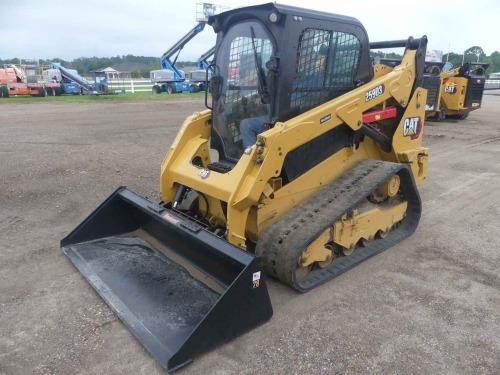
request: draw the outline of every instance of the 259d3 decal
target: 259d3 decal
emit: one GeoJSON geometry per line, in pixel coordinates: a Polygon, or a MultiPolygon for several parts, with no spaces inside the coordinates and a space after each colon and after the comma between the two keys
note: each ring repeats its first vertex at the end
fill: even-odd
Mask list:
{"type": "Polygon", "coordinates": [[[385,91],[385,85],[382,84],[370,90],[365,93],[365,102],[367,102],[372,100],[383,94],[385,91]]]}

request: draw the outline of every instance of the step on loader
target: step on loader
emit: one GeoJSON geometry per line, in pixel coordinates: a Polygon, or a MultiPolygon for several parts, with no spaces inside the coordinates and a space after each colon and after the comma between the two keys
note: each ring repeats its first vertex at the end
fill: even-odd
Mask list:
{"type": "Polygon", "coordinates": [[[217,36],[212,77],[204,100],[207,108],[186,118],[162,163],[160,178],[161,202],[152,202],[121,186],[61,242],[62,250],[159,363],[170,372],[181,367],[198,355],[268,321],[273,313],[266,285],[267,276],[304,293],[330,280],[413,234],[421,216],[421,202],[417,187],[426,180],[429,150],[422,145],[427,93],[423,86],[427,37],[370,43],[363,25],[355,18],[270,3],[235,9],[208,18],[217,36]],[[371,63],[369,49],[405,48],[401,63],[393,67],[371,63]]]}

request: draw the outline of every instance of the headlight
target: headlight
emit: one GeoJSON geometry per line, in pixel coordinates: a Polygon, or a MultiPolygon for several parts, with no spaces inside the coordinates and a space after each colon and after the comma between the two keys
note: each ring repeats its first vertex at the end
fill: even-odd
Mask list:
{"type": "Polygon", "coordinates": [[[268,20],[269,18],[270,22],[275,23],[279,20],[279,16],[276,12],[271,12],[268,16],[268,20]]]}

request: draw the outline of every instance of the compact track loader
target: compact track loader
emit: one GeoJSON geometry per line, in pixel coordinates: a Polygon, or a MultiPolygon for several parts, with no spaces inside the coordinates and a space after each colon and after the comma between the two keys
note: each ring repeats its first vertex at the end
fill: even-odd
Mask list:
{"type": "Polygon", "coordinates": [[[427,118],[432,121],[441,121],[447,118],[462,120],[467,118],[471,112],[480,109],[486,80],[485,72],[489,65],[485,63],[467,63],[454,69],[450,63],[427,63],[426,70],[426,82],[424,85],[431,97],[438,97],[437,106],[428,106],[427,111],[427,118]],[[435,83],[438,82],[439,91],[435,90],[435,83]]]}
{"type": "Polygon", "coordinates": [[[422,210],[417,186],[426,179],[429,150],[422,145],[427,93],[423,86],[427,38],[370,43],[363,25],[354,18],[270,3],[231,10],[209,18],[208,22],[218,34],[209,95],[206,91],[206,108],[188,117],[183,123],[161,166],[160,186],[162,201],[153,203],[122,186],[61,242],[62,250],[164,368],[172,371],[189,363],[193,357],[267,321],[273,313],[265,282],[266,274],[301,292],[307,292],[410,236],[416,230],[422,210]],[[370,48],[378,49],[405,47],[404,57],[397,66],[373,65],[369,55],[370,48]],[[242,127],[250,122],[256,138],[243,148],[242,127]]]}

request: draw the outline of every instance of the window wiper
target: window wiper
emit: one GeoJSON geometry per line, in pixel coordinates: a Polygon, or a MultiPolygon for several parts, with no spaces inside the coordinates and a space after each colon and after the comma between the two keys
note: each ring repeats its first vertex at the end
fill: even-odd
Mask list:
{"type": "Polygon", "coordinates": [[[255,32],[252,25],[250,28],[252,39],[252,44],[254,56],[255,68],[257,72],[258,82],[258,94],[263,104],[269,104],[269,91],[266,84],[265,74],[262,68],[259,64],[257,49],[255,42],[256,37],[255,32]]]}

